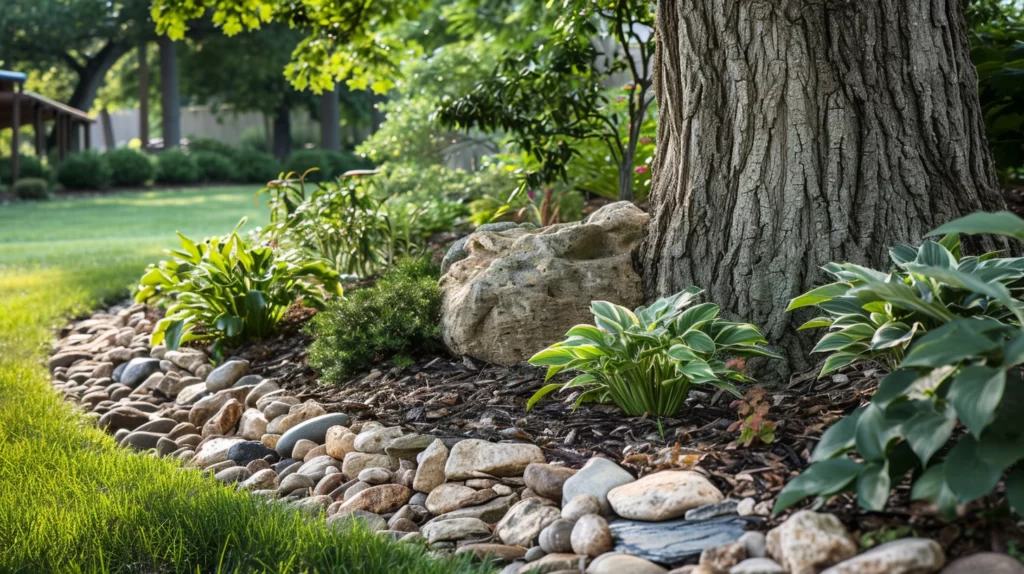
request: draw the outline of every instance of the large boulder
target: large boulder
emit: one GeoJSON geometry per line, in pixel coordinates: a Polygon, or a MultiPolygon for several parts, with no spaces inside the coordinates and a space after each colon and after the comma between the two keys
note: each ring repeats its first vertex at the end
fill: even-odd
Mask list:
{"type": "Polygon", "coordinates": [[[631,252],[642,237],[642,228],[650,217],[630,202],[617,202],[600,208],[583,222],[554,225],[537,230],[521,227],[498,231],[478,231],[469,236],[464,245],[464,258],[453,261],[440,282],[442,293],[442,333],[445,343],[455,353],[502,365],[520,363],[545,347],[561,339],[566,331],[576,324],[592,322],[591,300],[604,300],[632,308],[643,303],[641,281],[631,263],[631,252]]]}

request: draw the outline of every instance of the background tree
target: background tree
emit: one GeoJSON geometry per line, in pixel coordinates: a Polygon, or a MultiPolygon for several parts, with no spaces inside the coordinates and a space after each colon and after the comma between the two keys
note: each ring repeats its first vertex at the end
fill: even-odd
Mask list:
{"type": "Polygon", "coordinates": [[[823,282],[819,266],[831,261],[850,261],[886,269],[886,252],[890,245],[916,240],[940,224],[979,209],[996,210],[1004,207],[984,133],[975,70],[969,59],[967,29],[960,3],[941,0],[908,0],[901,2],[809,3],[795,0],[756,4],[734,0],[664,0],[659,3],[655,78],[659,115],[650,225],[637,257],[646,292],[651,298],[697,284],[728,311],[759,325],[789,356],[792,366],[803,369],[808,345],[795,331],[797,318],[785,312],[789,299],[823,282]]]}

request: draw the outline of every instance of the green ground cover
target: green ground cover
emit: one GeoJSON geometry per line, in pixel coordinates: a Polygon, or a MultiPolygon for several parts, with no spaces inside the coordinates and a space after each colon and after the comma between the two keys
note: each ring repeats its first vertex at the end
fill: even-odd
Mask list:
{"type": "Polygon", "coordinates": [[[438,562],[427,558],[422,548],[391,544],[365,531],[333,532],[323,527],[323,521],[238,493],[195,471],[180,472],[174,463],[118,449],[110,437],[89,425],[52,391],[43,361],[54,330],[70,315],[83,314],[103,301],[124,296],[143,268],[173,242],[175,229],[195,238],[229,231],[244,214],[250,217],[249,227],[265,221],[263,210],[253,205],[254,188],[222,188],[207,190],[144,193],[0,206],[0,572],[329,572],[374,573],[423,572],[450,573],[475,571],[465,562],[438,562]]]}

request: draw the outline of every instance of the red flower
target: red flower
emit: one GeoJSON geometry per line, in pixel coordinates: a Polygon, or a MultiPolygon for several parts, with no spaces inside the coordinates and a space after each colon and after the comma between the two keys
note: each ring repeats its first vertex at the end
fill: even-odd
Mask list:
{"type": "Polygon", "coordinates": [[[652,143],[653,139],[649,137],[643,137],[638,141],[642,144],[647,144],[652,143]]]}
{"type": "Polygon", "coordinates": [[[636,174],[641,174],[641,175],[645,173],[649,170],[648,166],[644,165],[643,165],[636,167],[635,170],[634,170],[636,174]]]}

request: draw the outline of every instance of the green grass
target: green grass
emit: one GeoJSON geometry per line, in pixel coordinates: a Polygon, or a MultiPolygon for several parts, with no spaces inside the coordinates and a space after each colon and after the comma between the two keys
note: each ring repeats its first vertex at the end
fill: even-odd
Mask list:
{"type": "Polygon", "coordinates": [[[324,527],[322,517],[313,517],[230,490],[196,471],[182,470],[174,463],[118,449],[108,435],[92,427],[51,389],[43,361],[55,327],[113,297],[123,297],[146,263],[157,259],[163,247],[173,245],[175,229],[199,237],[228,232],[243,214],[250,216],[250,227],[264,220],[249,188],[162,192],[0,206],[0,572],[340,572],[363,573],[424,572],[448,573],[476,571],[465,560],[441,562],[428,558],[422,548],[393,544],[365,531],[332,532],[324,527]]]}

